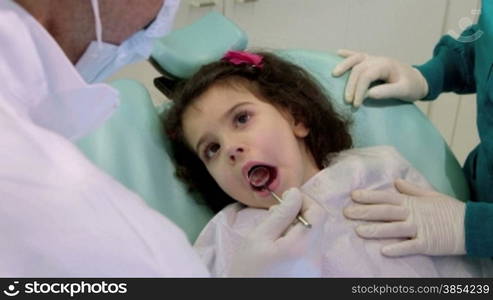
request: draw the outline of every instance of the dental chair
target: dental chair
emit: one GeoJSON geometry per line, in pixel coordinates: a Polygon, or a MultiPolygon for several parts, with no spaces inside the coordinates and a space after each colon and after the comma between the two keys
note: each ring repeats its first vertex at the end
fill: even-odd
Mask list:
{"type": "MultiPolygon", "coordinates": [[[[97,165],[131,190],[138,194],[152,207],[173,221],[184,230],[192,243],[213,214],[206,206],[187,192],[185,187],[174,175],[174,168],[167,149],[167,140],[163,130],[160,118],[165,117],[166,107],[157,110],[143,85],[133,80],[119,80],[111,83],[121,94],[121,105],[104,126],[78,142],[78,146],[85,155],[97,165]]],[[[366,100],[359,109],[355,109],[345,103],[343,98],[347,75],[336,79],[331,76],[331,71],[341,59],[334,54],[304,50],[283,50],[275,53],[308,70],[319,82],[333,101],[334,106],[343,114],[350,114],[353,120],[352,134],[355,147],[362,147],[378,145],[392,145],[439,191],[462,200],[469,200],[469,191],[461,167],[441,135],[427,118],[414,104],[397,100],[366,100]]],[[[229,20],[217,13],[211,13],[195,23],[172,33],[156,42],[151,59],[152,64],[163,74],[153,82],[163,93],[169,95],[177,83],[193,74],[201,65],[220,59],[227,50],[241,50],[246,48],[247,40],[245,33],[229,20]]]]}

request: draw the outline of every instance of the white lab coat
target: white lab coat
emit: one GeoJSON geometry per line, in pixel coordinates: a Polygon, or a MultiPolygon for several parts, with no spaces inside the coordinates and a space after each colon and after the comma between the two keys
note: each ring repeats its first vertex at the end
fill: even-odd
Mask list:
{"type": "Polygon", "coordinates": [[[104,122],[118,105],[117,91],[104,84],[87,85],[82,79],[56,43],[40,24],[14,2],[3,0],[0,4],[0,234],[0,277],[7,277],[70,277],[201,276],[209,275],[181,230],[167,219],[147,206],[138,196],[102,172],[88,161],[69,140],[81,137],[104,122]]]}
{"type": "MultiPolygon", "coordinates": [[[[318,173],[301,187],[301,191],[326,209],[328,217],[319,246],[325,255],[322,263],[318,263],[319,273],[324,277],[476,277],[483,276],[485,266],[491,265],[490,259],[481,261],[462,257],[430,257],[418,255],[398,258],[388,258],[381,255],[380,249],[385,241],[360,239],[353,230],[359,222],[347,220],[342,214],[343,208],[351,203],[350,192],[356,189],[374,189],[395,191],[393,183],[396,178],[403,178],[418,185],[431,188],[423,176],[413,168],[394,148],[386,146],[373,147],[348,150],[340,154],[331,165],[318,173]]],[[[244,238],[266,215],[266,210],[249,208],[236,203],[228,206],[215,216],[200,234],[194,246],[214,276],[223,276],[230,266],[232,254],[240,247],[244,238]]],[[[307,257],[304,262],[316,261],[307,257]]]]}

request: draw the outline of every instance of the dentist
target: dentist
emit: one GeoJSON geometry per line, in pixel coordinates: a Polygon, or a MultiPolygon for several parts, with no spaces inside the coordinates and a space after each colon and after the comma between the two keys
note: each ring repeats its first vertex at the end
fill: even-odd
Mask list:
{"type": "Polygon", "coordinates": [[[395,185],[400,194],[392,194],[380,191],[355,191],[351,194],[355,204],[346,208],[343,213],[350,219],[371,221],[373,223],[357,226],[356,231],[362,238],[405,238],[398,242],[388,244],[382,248],[383,255],[396,256],[417,254],[436,255],[464,255],[483,257],[493,257],[493,73],[493,1],[483,0],[481,14],[478,22],[464,31],[457,40],[445,35],[434,49],[433,58],[421,66],[413,67],[385,57],[378,57],[347,50],[340,50],[339,54],[345,58],[333,71],[333,76],[339,76],[352,68],[346,89],[346,100],[356,106],[360,105],[366,96],[377,99],[394,98],[410,101],[419,100],[434,100],[441,92],[470,93],[477,93],[477,125],[480,138],[480,143],[469,155],[463,169],[471,191],[471,198],[466,203],[439,193],[422,189],[402,180],[396,181],[395,185]],[[371,83],[378,80],[386,81],[384,84],[369,88],[371,83]]]}
{"type": "MultiPolygon", "coordinates": [[[[101,81],[126,64],[150,57],[152,40],[167,33],[170,29],[179,0],[4,0],[0,4],[0,161],[0,276],[5,277],[162,277],[209,276],[208,272],[195,253],[181,230],[166,218],[150,208],[140,198],[90,163],[72,143],[104,123],[119,104],[118,93],[108,85],[94,82],[101,81]]],[[[237,254],[230,276],[263,276],[269,267],[291,259],[291,255],[300,254],[313,238],[306,238],[306,244],[293,246],[284,238],[291,234],[290,224],[296,217],[302,205],[301,195],[295,192],[286,194],[284,203],[271,210],[266,219],[245,243],[244,251],[237,254]],[[262,244],[262,251],[256,251],[255,244],[262,244]]],[[[308,207],[303,215],[314,225],[320,217],[308,207]]],[[[301,233],[298,228],[296,233],[308,236],[317,234],[317,229],[301,233]]]]}

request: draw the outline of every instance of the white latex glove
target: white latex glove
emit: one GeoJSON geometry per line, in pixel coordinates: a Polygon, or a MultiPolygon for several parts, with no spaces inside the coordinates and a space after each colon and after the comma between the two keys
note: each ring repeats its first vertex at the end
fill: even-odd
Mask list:
{"type": "Polygon", "coordinates": [[[268,217],[249,234],[239,251],[235,253],[227,276],[236,277],[317,277],[321,276],[322,250],[320,243],[323,232],[323,227],[326,217],[326,212],[312,201],[302,201],[304,197],[297,188],[291,188],[283,194],[283,202],[270,208],[268,217]],[[304,218],[311,224],[312,228],[305,228],[296,218],[301,209],[304,218]]]}
{"type": "Polygon", "coordinates": [[[424,98],[428,93],[428,85],[426,80],[421,73],[415,68],[391,58],[375,56],[371,56],[365,53],[342,49],[337,51],[337,54],[346,58],[334,68],[332,72],[332,76],[339,77],[352,68],[346,87],[345,94],[345,98],[348,103],[352,103],[356,107],[360,106],[364,99],[368,97],[375,99],[384,99],[393,98],[410,101],[418,100],[424,98]],[[371,83],[379,80],[384,81],[384,84],[377,85],[369,89],[371,83]]]}
{"type": "Polygon", "coordinates": [[[370,239],[393,238],[408,238],[382,247],[382,253],[387,256],[400,256],[416,254],[435,255],[460,255],[465,254],[465,232],[464,227],[465,203],[443,194],[416,186],[406,181],[398,179],[394,185],[401,194],[393,192],[360,190],[352,192],[352,198],[357,203],[344,208],[344,214],[348,219],[371,221],[381,221],[381,223],[375,223],[363,224],[356,227],[356,231],[359,236],[370,239]]]}

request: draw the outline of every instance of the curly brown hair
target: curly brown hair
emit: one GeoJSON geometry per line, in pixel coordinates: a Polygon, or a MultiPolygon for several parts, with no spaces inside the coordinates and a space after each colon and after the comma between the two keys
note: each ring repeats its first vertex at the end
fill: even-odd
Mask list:
{"type": "Polygon", "coordinates": [[[333,107],[329,98],[315,80],[307,71],[270,53],[259,52],[255,54],[263,56],[263,67],[257,67],[247,64],[236,65],[226,61],[217,61],[204,66],[180,87],[172,98],[175,103],[167,113],[165,119],[165,128],[171,142],[171,154],[176,166],[176,176],[186,183],[192,192],[197,192],[205,202],[216,213],[230,203],[236,202],[220,188],[197,155],[188,145],[184,136],[182,118],[185,111],[193,102],[215,84],[239,84],[247,89],[260,99],[278,108],[283,108],[291,114],[296,122],[301,122],[310,130],[305,142],[317,165],[321,170],[328,163],[328,156],[352,147],[352,141],[349,131],[350,120],[339,114],[333,107]]]}

